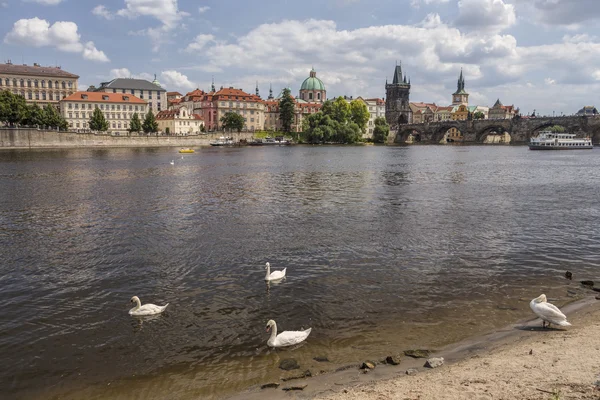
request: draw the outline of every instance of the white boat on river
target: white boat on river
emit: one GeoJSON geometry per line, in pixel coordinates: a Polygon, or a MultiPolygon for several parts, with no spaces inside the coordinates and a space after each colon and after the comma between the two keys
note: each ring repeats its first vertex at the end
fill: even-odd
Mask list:
{"type": "Polygon", "coordinates": [[[592,139],[588,137],[584,138],[576,138],[575,134],[553,132],[549,131],[541,131],[537,137],[530,138],[529,148],[532,150],[564,150],[587,149],[593,149],[592,139]]]}

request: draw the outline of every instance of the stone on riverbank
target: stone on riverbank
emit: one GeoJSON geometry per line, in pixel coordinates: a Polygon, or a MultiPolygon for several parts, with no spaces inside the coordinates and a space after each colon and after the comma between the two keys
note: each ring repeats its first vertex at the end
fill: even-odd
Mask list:
{"type": "Polygon", "coordinates": [[[294,359],[285,359],[280,362],[279,368],[287,371],[295,369],[299,369],[300,367],[296,360],[294,359]]]}
{"type": "Polygon", "coordinates": [[[287,387],[282,388],[283,391],[288,391],[303,390],[309,385],[305,384],[303,385],[299,385],[287,387]]]}
{"type": "Polygon", "coordinates": [[[413,375],[418,373],[418,370],[414,368],[410,368],[406,370],[406,375],[413,375]]]}
{"type": "Polygon", "coordinates": [[[327,356],[316,356],[318,357],[314,357],[313,360],[319,362],[329,362],[329,360],[327,356]]]}
{"type": "Polygon", "coordinates": [[[404,351],[404,355],[415,358],[426,358],[430,356],[432,352],[430,350],[422,349],[416,349],[412,350],[406,350],[404,351]]]}
{"type": "Polygon", "coordinates": [[[590,280],[583,280],[585,281],[580,281],[580,282],[583,286],[587,286],[592,287],[594,286],[594,282],[590,280]]]}
{"type": "Polygon", "coordinates": [[[288,376],[280,379],[285,382],[288,381],[297,379],[301,379],[309,377],[312,377],[312,374],[310,370],[307,370],[302,373],[297,375],[288,376]]]}
{"type": "Polygon", "coordinates": [[[436,368],[442,366],[444,363],[444,358],[442,357],[438,357],[440,358],[432,358],[428,359],[424,365],[424,367],[432,368],[436,368]]]}
{"type": "Polygon", "coordinates": [[[375,367],[375,363],[372,361],[364,361],[360,367],[360,369],[374,369],[375,367]]]}
{"type": "Polygon", "coordinates": [[[400,356],[396,355],[391,355],[386,357],[385,362],[390,365],[399,365],[401,361],[401,360],[400,356]]]}
{"type": "Polygon", "coordinates": [[[281,385],[278,383],[266,383],[268,384],[263,384],[261,387],[261,389],[273,388],[277,388],[281,385]]]}

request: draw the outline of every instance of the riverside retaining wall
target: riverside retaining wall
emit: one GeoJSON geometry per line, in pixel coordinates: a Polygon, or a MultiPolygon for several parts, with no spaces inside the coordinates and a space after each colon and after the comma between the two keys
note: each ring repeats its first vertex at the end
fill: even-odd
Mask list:
{"type": "Polygon", "coordinates": [[[251,140],[253,136],[251,132],[233,133],[213,133],[195,136],[129,136],[119,136],[97,135],[90,133],[62,132],[32,129],[10,128],[0,129],[0,149],[60,148],[97,147],[186,147],[209,146],[211,142],[222,136],[232,137],[236,142],[242,139],[251,140]]]}

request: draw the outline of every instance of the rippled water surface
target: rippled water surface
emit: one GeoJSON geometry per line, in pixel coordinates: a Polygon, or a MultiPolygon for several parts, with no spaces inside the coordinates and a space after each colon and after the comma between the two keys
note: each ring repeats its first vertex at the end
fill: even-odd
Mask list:
{"type": "Polygon", "coordinates": [[[174,149],[143,149],[0,151],[0,350],[4,368],[0,369],[0,388],[8,398],[114,398],[221,398],[253,385],[279,379],[284,373],[277,368],[281,359],[296,358],[304,369],[321,370],[410,347],[434,347],[495,328],[530,314],[527,301],[543,292],[560,305],[585,293],[562,277],[567,268],[577,277],[597,278],[600,262],[598,189],[600,185],[600,151],[530,152],[526,147],[440,146],[406,147],[291,147],[203,149],[182,158],[174,149]],[[298,348],[273,351],[266,347],[265,323],[274,318],[281,329],[314,328],[307,342],[298,348]],[[135,319],[127,314],[133,294],[144,302],[171,303],[163,316],[135,319]],[[288,279],[277,285],[263,282],[267,260],[275,270],[287,267],[288,279]],[[311,358],[326,354],[332,363],[319,365],[311,358]]]}

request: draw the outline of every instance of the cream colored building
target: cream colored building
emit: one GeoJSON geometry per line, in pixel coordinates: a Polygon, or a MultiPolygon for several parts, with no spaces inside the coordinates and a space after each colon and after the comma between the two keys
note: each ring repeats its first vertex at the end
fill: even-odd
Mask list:
{"type": "Polygon", "coordinates": [[[369,111],[370,117],[367,123],[367,127],[365,133],[361,134],[363,139],[372,138],[375,125],[375,119],[378,117],[385,117],[385,100],[377,98],[365,99],[360,96],[355,98],[344,96],[344,99],[349,103],[355,100],[361,101],[366,106],[368,111],[369,111]]]}
{"type": "Polygon", "coordinates": [[[108,82],[103,82],[100,87],[95,90],[101,92],[132,95],[147,102],[155,115],[160,111],[168,109],[167,92],[155,78],[153,82],[141,79],[123,78],[118,78],[108,82]]]}
{"type": "MultiPolygon", "coordinates": [[[[294,98],[294,118],[291,125],[291,132],[301,132],[304,119],[310,115],[319,112],[322,106],[322,103],[310,103],[298,98],[294,98]]],[[[265,101],[265,130],[280,131],[282,130],[282,125],[280,117],[279,103],[281,98],[281,94],[277,99],[274,99],[265,101]]]]}
{"type": "Polygon", "coordinates": [[[117,93],[89,92],[77,92],[61,100],[60,105],[61,115],[65,118],[71,129],[76,130],[89,130],[89,123],[95,108],[99,108],[104,114],[109,126],[108,132],[126,135],[127,134],[133,114],[138,113],[141,122],[143,122],[144,118],[148,111],[148,104],[143,100],[129,94],[117,93]]]}
{"type": "Polygon", "coordinates": [[[185,136],[195,134],[200,134],[204,125],[204,121],[201,115],[189,113],[188,109],[183,106],[177,109],[164,110],[158,113],[156,117],[160,132],[167,132],[167,128],[170,135],[181,135],[185,136]]]}
{"type": "Polygon", "coordinates": [[[244,130],[254,131],[257,130],[263,130],[265,126],[265,102],[258,96],[246,93],[240,89],[236,89],[229,87],[218,91],[211,96],[212,103],[216,106],[216,120],[220,129],[222,124],[221,119],[227,112],[234,112],[243,116],[245,120],[244,130]]]}
{"type": "Polygon", "coordinates": [[[29,104],[36,103],[42,107],[46,104],[51,104],[58,106],[60,100],[78,91],[78,80],[79,76],[63,70],[59,67],[44,67],[36,63],[32,66],[26,65],[16,65],[9,62],[5,64],[0,64],[0,90],[8,90],[15,94],[23,96],[29,104]]]}

